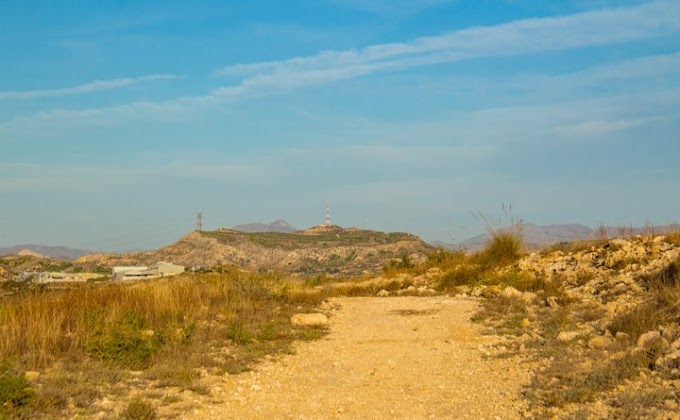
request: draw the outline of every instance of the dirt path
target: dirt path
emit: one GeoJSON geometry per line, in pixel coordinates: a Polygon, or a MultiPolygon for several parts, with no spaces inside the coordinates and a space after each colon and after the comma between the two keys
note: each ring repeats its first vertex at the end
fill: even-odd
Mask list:
{"type": "Polygon", "coordinates": [[[428,418],[492,419],[520,418],[525,405],[519,399],[521,385],[529,376],[514,359],[485,359],[478,346],[493,343],[495,339],[479,335],[478,328],[468,320],[475,309],[476,302],[445,297],[396,297],[392,298],[339,298],[332,301],[339,309],[333,312],[330,319],[331,333],[324,339],[296,345],[296,354],[261,363],[253,372],[227,377],[212,387],[210,402],[187,414],[186,418],[207,419],[237,418],[242,419],[337,419],[428,418]]]}

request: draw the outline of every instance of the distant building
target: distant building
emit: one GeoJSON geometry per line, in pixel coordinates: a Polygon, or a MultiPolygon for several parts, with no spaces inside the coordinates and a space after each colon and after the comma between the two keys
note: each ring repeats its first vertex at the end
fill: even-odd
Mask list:
{"type": "Polygon", "coordinates": [[[166,262],[159,262],[152,266],[117,266],[112,268],[112,281],[134,280],[156,278],[177,275],[182,273],[185,271],[185,267],[166,262]]]}
{"type": "Polygon", "coordinates": [[[92,273],[76,273],[54,272],[42,272],[36,273],[33,277],[33,281],[36,283],[44,283],[67,282],[86,282],[91,279],[102,277],[102,274],[92,273]]]}
{"type": "Polygon", "coordinates": [[[43,272],[30,272],[27,271],[16,274],[13,278],[14,281],[32,281],[38,278],[42,273],[43,272]]]}

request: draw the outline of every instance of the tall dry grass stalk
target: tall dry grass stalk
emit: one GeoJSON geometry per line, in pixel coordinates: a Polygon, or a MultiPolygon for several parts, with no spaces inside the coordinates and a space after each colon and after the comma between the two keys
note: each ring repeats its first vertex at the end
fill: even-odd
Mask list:
{"type": "Polygon", "coordinates": [[[43,368],[61,357],[82,355],[88,342],[96,335],[115,334],[123,321],[130,318],[133,327],[167,341],[174,331],[185,328],[195,322],[213,319],[232,320],[259,316],[267,300],[267,289],[256,279],[240,276],[204,275],[200,277],[184,276],[176,278],[143,283],[85,285],[54,293],[44,289],[31,290],[0,302],[0,359],[14,359],[29,368],[43,368]]]}

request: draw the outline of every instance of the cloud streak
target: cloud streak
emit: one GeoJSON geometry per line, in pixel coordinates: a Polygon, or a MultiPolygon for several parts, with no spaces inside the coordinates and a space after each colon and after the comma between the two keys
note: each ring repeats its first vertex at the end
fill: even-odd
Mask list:
{"type": "MultiPolygon", "coordinates": [[[[202,95],[182,96],[167,101],[140,101],[109,107],[75,110],[52,110],[15,118],[0,123],[0,132],[7,134],[23,132],[34,129],[36,125],[66,124],[66,120],[83,124],[92,124],[89,118],[104,119],[106,123],[116,120],[172,118],[206,107],[220,106],[246,98],[273,95],[316,85],[321,85],[382,72],[404,70],[421,66],[464,61],[488,57],[516,56],[527,54],[616,44],[680,33],[680,1],[660,0],[636,6],[586,12],[563,16],[519,20],[494,26],[472,27],[435,36],[422,37],[400,43],[376,44],[361,49],[322,51],[314,55],[290,58],[285,60],[230,65],[219,69],[216,73],[234,81],[231,85],[222,86],[202,95]]],[[[37,97],[79,94],[122,87],[144,81],[176,78],[170,75],[154,75],[138,78],[94,82],[70,88],[21,92],[0,92],[0,99],[37,97]]],[[[624,79],[627,71],[644,78],[649,72],[647,65],[654,65],[672,72],[677,66],[677,54],[664,57],[649,58],[648,62],[623,63],[621,68],[612,67],[598,74],[583,73],[572,78],[612,79],[624,79]]],[[[572,79],[572,83],[582,83],[572,79]]]]}
{"type": "Polygon", "coordinates": [[[89,94],[101,91],[117,89],[149,81],[170,80],[178,78],[178,76],[166,74],[157,74],[132,78],[124,78],[105,80],[98,80],[75,86],[63,88],[51,89],[40,89],[25,91],[0,91],[0,100],[24,100],[49,97],[56,97],[89,94]]]}
{"type": "MultiPolygon", "coordinates": [[[[586,12],[565,16],[519,20],[499,25],[468,28],[436,36],[421,37],[407,42],[399,43],[378,44],[359,49],[339,51],[323,51],[311,56],[297,57],[285,60],[231,65],[218,70],[218,74],[229,77],[241,77],[240,90],[269,89],[289,89],[353,78],[383,71],[392,71],[427,65],[456,62],[480,58],[509,56],[597,46],[627,42],[680,32],[680,3],[663,0],[632,7],[586,12]]],[[[236,86],[215,91],[215,95],[232,95],[236,86]]]]}

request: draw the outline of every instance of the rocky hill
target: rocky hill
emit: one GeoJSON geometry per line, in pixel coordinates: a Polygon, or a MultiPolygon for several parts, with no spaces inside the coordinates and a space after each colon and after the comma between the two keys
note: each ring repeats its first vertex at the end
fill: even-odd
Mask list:
{"type": "Polygon", "coordinates": [[[29,255],[41,258],[52,258],[65,261],[71,261],[88,254],[91,254],[95,251],[87,250],[74,249],[62,246],[50,246],[30,244],[22,244],[4,248],[0,248],[0,256],[6,256],[13,255],[24,256],[29,255]]]}
{"type": "Polygon", "coordinates": [[[328,273],[349,275],[374,272],[380,269],[386,261],[408,255],[411,261],[422,260],[433,248],[409,233],[386,233],[352,228],[346,229],[336,226],[321,226],[293,233],[269,232],[247,233],[224,229],[216,231],[193,231],[174,244],[152,251],[123,254],[98,254],[81,257],[77,262],[81,264],[95,264],[104,266],[150,264],[160,261],[167,261],[187,266],[212,267],[233,264],[247,269],[261,271],[280,271],[305,274],[328,273]]]}
{"type": "Polygon", "coordinates": [[[25,253],[22,255],[12,255],[0,257],[0,282],[13,279],[17,275],[27,272],[58,271],[72,271],[75,267],[72,263],[56,259],[33,255],[32,253],[25,253]]]}

